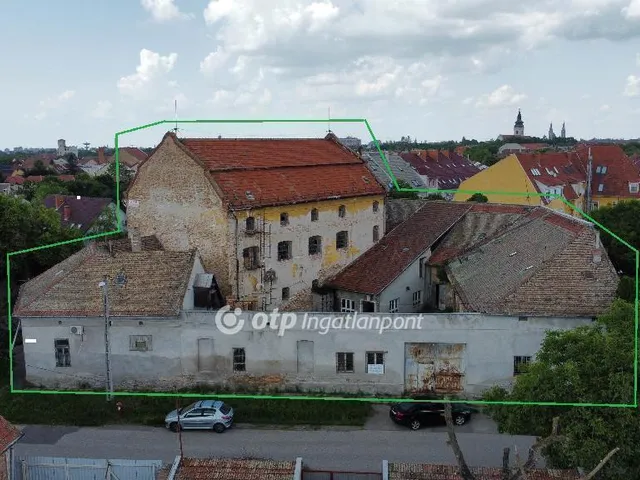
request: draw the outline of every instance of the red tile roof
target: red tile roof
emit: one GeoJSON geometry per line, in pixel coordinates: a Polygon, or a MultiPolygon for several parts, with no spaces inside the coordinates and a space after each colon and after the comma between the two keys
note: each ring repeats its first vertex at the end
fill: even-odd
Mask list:
{"type": "Polygon", "coordinates": [[[41,176],[29,176],[25,178],[25,181],[33,182],[37,183],[42,182],[45,178],[45,176],[41,176]]]}
{"type": "Polygon", "coordinates": [[[630,193],[629,188],[629,182],[640,182],[640,174],[630,158],[626,155],[621,147],[617,145],[594,145],[592,146],[580,146],[577,150],[576,160],[574,163],[586,174],[589,149],[591,150],[593,160],[592,187],[592,194],[594,197],[601,196],[616,196],[630,198],[640,199],[640,192],[635,194],[630,193]],[[603,174],[598,173],[598,166],[605,166],[608,170],[603,174]],[[598,188],[600,184],[604,185],[602,191],[598,188]]]}
{"type": "Polygon", "coordinates": [[[18,176],[10,176],[5,179],[6,184],[7,183],[8,183],[16,185],[22,185],[25,181],[24,177],[18,176]]]}
{"type": "Polygon", "coordinates": [[[462,182],[471,177],[481,170],[464,157],[453,151],[422,150],[411,152],[406,152],[399,155],[413,167],[421,175],[427,176],[430,179],[438,179],[438,189],[443,190],[452,190],[457,189],[462,182]]]}
{"type": "Polygon", "coordinates": [[[136,147],[123,147],[125,148],[120,149],[125,151],[129,154],[134,157],[139,161],[141,161],[145,160],[148,156],[145,152],[140,149],[136,147]]]}
{"type": "Polygon", "coordinates": [[[429,201],[406,221],[401,224],[386,235],[377,243],[327,282],[326,285],[336,289],[374,295],[379,294],[425,251],[445,233],[473,207],[468,203],[454,203],[435,201],[429,201]]]}
{"type": "Polygon", "coordinates": [[[69,181],[73,181],[75,180],[75,176],[74,175],[62,174],[64,175],[59,175],[57,178],[61,181],[65,181],[65,182],[69,181]]]}
{"type": "MultiPolygon", "coordinates": [[[[389,463],[389,480],[462,480],[457,466],[449,465],[415,464],[395,463],[389,463]]],[[[532,469],[526,473],[529,480],[578,480],[581,476],[577,470],[532,469]]],[[[492,467],[469,467],[477,480],[500,480],[503,478],[501,469],[492,467]]]]}
{"type": "Polygon", "coordinates": [[[184,458],[181,463],[176,476],[176,480],[293,480],[295,469],[295,462],[287,461],[236,459],[204,459],[184,458]]]}
{"type": "Polygon", "coordinates": [[[529,150],[537,150],[542,149],[548,147],[548,145],[543,143],[521,143],[520,146],[529,150]]]}
{"type": "Polygon", "coordinates": [[[171,131],[165,137],[170,137],[187,153],[199,161],[209,172],[213,181],[219,186],[225,201],[232,209],[243,209],[324,200],[335,198],[385,194],[385,190],[361,159],[330,135],[322,139],[177,139],[171,131]]]}
{"type": "Polygon", "coordinates": [[[0,454],[4,453],[10,447],[22,436],[22,432],[16,427],[10,423],[4,418],[0,415],[0,454]]]}

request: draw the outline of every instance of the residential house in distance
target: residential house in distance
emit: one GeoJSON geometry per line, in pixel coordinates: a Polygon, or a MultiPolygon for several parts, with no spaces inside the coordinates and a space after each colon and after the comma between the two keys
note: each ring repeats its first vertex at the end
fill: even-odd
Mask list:
{"type": "MultiPolygon", "coordinates": [[[[455,190],[459,188],[460,184],[480,171],[480,167],[476,165],[466,158],[452,151],[428,150],[418,150],[414,151],[402,153],[400,156],[414,168],[425,184],[429,185],[429,188],[435,188],[439,190],[455,190]]],[[[453,198],[453,194],[449,193],[443,193],[442,196],[449,200],[453,198]]]]}
{"type": "Polygon", "coordinates": [[[507,143],[498,148],[498,157],[502,158],[508,155],[515,153],[532,153],[538,150],[540,150],[550,147],[546,144],[542,143],[524,143],[520,144],[516,143],[507,143]]]}
{"type": "Polygon", "coordinates": [[[93,177],[106,173],[107,169],[109,165],[109,161],[105,154],[105,147],[99,147],[97,150],[97,156],[94,158],[86,158],[79,161],[79,165],[82,171],[93,177]]]}
{"type": "Polygon", "coordinates": [[[383,237],[381,241],[328,281],[324,286],[333,289],[333,311],[348,312],[380,312],[384,313],[438,311],[469,312],[539,318],[558,318],[589,319],[603,313],[614,300],[619,278],[600,241],[599,233],[591,223],[559,213],[547,208],[480,203],[428,201],[406,220],[383,237]]]}
{"type": "MultiPolygon", "coordinates": [[[[273,326],[260,328],[256,319],[265,313],[241,312],[234,335],[221,329],[217,319],[225,302],[212,273],[207,271],[197,251],[165,251],[155,237],[142,237],[130,230],[130,239],[95,242],[21,286],[13,315],[25,339],[36,338],[37,342],[24,342],[26,381],[45,389],[76,388],[83,384],[102,389],[106,386],[104,355],[105,328],[104,309],[105,281],[109,300],[109,323],[110,365],[115,390],[170,391],[204,385],[236,391],[275,392],[297,391],[354,392],[380,395],[410,393],[443,393],[474,397],[490,386],[511,382],[522,366],[534,358],[548,330],[566,330],[591,323],[591,318],[516,316],[468,312],[432,313],[419,320],[415,314],[394,314],[394,332],[379,331],[379,321],[368,328],[328,328],[344,321],[345,313],[322,313],[305,316],[282,335],[273,326]]],[[[550,299],[544,289],[536,299],[541,304],[557,303],[571,309],[578,292],[563,302],[564,289],[550,299]]],[[[454,272],[456,280],[469,278],[481,288],[488,282],[482,268],[473,270],[475,278],[454,272]]],[[[589,282],[594,269],[577,272],[589,282]]],[[[466,281],[462,291],[474,291],[466,281]]],[[[446,203],[448,212],[456,206],[446,203]]],[[[541,281],[555,282],[545,276],[541,281]]]]}
{"type": "MultiPolygon", "coordinates": [[[[528,154],[519,153],[510,155],[463,182],[460,186],[460,190],[485,192],[489,202],[525,205],[541,205],[578,216],[578,212],[559,198],[550,197],[546,194],[560,195],[568,202],[586,212],[585,197],[588,178],[588,165],[591,165],[591,186],[592,208],[607,205],[612,205],[624,199],[640,199],[640,174],[631,161],[620,147],[615,145],[581,145],[569,152],[551,152],[528,154]],[[513,195],[492,194],[492,192],[513,192],[513,195]]],[[[454,200],[463,201],[469,198],[469,194],[458,193],[454,196],[454,200]]]]}
{"type": "MultiPolygon", "coordinates": [[[[135,174],[141,162],[143,162],[149,156],[143,151],[136,147],[120,147],[118,156],[120,164],[120,168],[124,168],[135,174]]],[[[108,158],[108,163],[110,164],[115,161],[115,154],[108,158]]]]}
{"type": "MultiPolygon", "coordinates": [[[[396,153],[390,152],[383,152],[393,175],[398,181],[402,181],[414,188],[437,188],[437,182],[434,180],[427,184],[411,165],[404,160],[401,156],[396,153]]],[[[381,154],[376,151],[362,153],[362,158],[378,181],[389,191],[395,189],[392,177],[380,155],[381,154]]],[[[426,196],[426,193],[420,193],[419,196],[426,196]]]]}
{"type": "Polygon", "coordinates": [[[99,230],[103,232],[110,231],[117,229],[117,216],[118,214],[124,231],[126,228],[126,213],[120,208],[116,214],[116,205],[110,198],[88,197],[53,194],[45,197],[43,200],[45,207],[56,210],[60,215],[62,226],[70,228],[76,228],[82,231],[85,235],[89,235],[99,230]]]}
{"type": "Polygon", "coordinates": [[[11,478],[9,474],[13,465],[13,448],[23,435],[23,433],[15,426],[10,423],[0,415],[0,480],[7,480],[11,478]]]}
{"type": "Polygon", "coordinates": [[[146,160],[141,163],[127,193],[128,224],[144,235],[156,235],[164,247],[171,250],[198,248],[207,271],[212,272],[229,302],[239,302],[247,309],[310,310],[312,301],[312,289],[375,244],[384,232],[384,189],[357,155],[342,145],[332,133],[321,139],[179,139],[170,131],[146,160]]]}

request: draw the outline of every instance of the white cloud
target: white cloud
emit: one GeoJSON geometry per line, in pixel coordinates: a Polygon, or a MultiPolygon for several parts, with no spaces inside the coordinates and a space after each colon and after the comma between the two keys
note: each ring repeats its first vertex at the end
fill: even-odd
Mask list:
{"type": "Polygon", "coordinates": [[[462,101],[463,105],[468,105],[474,102],[474,97],[467,97],[462,101]]]}
{"type": "Polygon", "coordinates": [[[633,75],[629,75],[626,81],[626,85],[623,94],[629,97],[634,97],[640,95],[640,77],[633,75]]]}
{"type": "Polygon", "coordinates": [[[134,94],[149,84],[155,79],[171,71],[175,66],[178,57],[177,53],[172,53],[166,56],[162,56],[158,53],[143,48],[140,53],[140,62],[136,69],[136,73],[121,78],[118,82],[118,87],[121,93],[126,94],[134,94]]]}
{"type": "Polygon", "coordinates": [[[478,99],[476,103],[476,107],[499,107],[516,105],[527,98],[526,94],[516,93],[512,86],[504,84],[489,94],[485,94],[478,99]]]}
{"type": "Polygon", "coordinates": [[[626,17],[630,19],[635,19],[640,18],[640,0],[631,0],[628,6],[626,7],[622,10],[626,17]]]}
{"type": "Polygon", "coordinates": [[[91,113],[91,116],[95,118],[104,118],[108,117],[111,111],[113,106],[111,102],[107,101],[99,101],[96,106],[91,113]]]}
{"type": "Polygon", "coordinates": [[[605,112],[610,110],[611,109],[610,105],[606,104],[604,104],[600,107],[600,111],[601,111],[605,112]]]}
{"type": "Polygon", "coordinates": [[[223,48],[219,46],[214,52],[209,53],[205,59],[200,62],[200,71],[206,74],[210,74],[222,67],[226,62],[229,57],[229,53],[225,52],[223,48]]]}
{"type": "Polygon", "coordinates": [[[178,7],[174,4],[174,0],[141,0],[142,7],[150,13],[154,21],[161,23],[182,18],[187,18],[188,16],[180,11],[178,7]]]}
{"type": "Polygon", "coordinates": [[[36,120],[40,121],[47,117],[50,111],[55,110],[61,107],[65,104],[75,96],[75,90],[67,90],[57,95],[44,99],[39,102],[39,111],[32,117],[36,120]]]}

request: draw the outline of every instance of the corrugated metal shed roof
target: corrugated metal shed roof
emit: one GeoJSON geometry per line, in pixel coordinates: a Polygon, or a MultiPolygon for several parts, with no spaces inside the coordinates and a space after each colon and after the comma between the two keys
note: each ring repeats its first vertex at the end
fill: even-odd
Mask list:
{"type": "Polygon", "coordinates": [[[118,460],[54,457],[38,457],[34,456],[22,457],[16,456],[14,466],[14,480],[66,480],[70,478],[74,480],[102,480],[107,478],[107,469],[113,473],[113,478],[120,480],[156,480],[157,473],[163,468],[163,462],[151,460],[118,460]]]}

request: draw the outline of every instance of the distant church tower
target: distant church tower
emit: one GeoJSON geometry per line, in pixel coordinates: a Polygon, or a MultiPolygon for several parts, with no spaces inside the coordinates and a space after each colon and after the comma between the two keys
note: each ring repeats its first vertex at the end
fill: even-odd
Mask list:
{"type": "Polygon", "coordinates": [[[561,132],[561,138],[566,138],[566,133],[565,124],[563,121],[561,132]]]}
{"type": "Polygon", "coordinates": [[[548,133],[548,138],[549,140],[553,140],[557,137],[556,136],[553,130],[552,123],[550,123],[550,125],[548,133]]]}
{"type": "Polygon", "coordinates": [[[521,113],[519,109],[516,121],[514,124],[514,136],[524,136],[524,122],[523,124],[521,113]]]}

